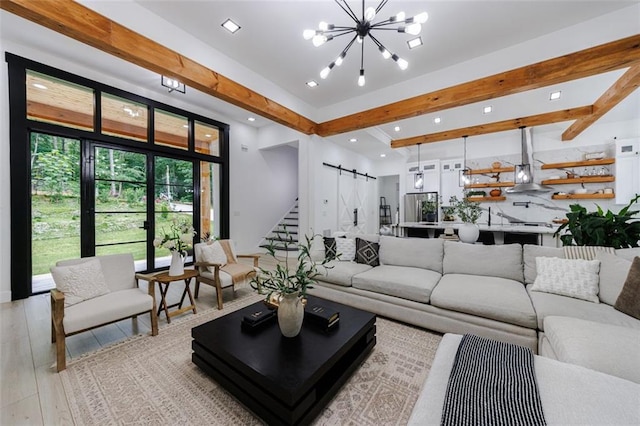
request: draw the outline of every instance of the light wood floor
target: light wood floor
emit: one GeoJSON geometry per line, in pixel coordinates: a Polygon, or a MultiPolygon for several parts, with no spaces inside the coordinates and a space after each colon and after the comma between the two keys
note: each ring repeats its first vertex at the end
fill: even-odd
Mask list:
{"type": "MultiPolygon", "coordinates": [[[[61,381],[55,370],[55,345],[50,343],[50,300],[49,293],[18,301],[0,304],[0,412],[0,425],[74,425],[61,381]]],[[[150,332],[149,314],[133,320],[129,319],[66,338],[67,354],[68,360],[93,351],[138,334],[150,332]]],[[[196,302],[198,314],[216,305],[215,290],[207,285],[201,285],[199,297],[196,302]]],[[[168,295],[170,304],[178,302],[184,288],[184,282],[171,283],[168,295]]],[[[222,294],[225,302],[232,300],[234,296],[232,289],[225,289],[222,294]]],[[[163,312],[159,317],[160,334],[167,321],[163,312]]],[[[269,260],[261,257],[260,266],[265,268],[269,267],[269,260]]],[[[250,288],[247,282],[237,287],[239,291],[250,288]]],[[[172,322],[180,317],[194,314],[190,311],[179,316],[173,317],[172,322]]],[[[140,287],[146,290],[147,286],[146,282],[140,281],[140,287]]],[[[156,287],[156,303],[159,304],[159,292],[156,287]]],[[[193,292],[194,282],[191,286],[193,292]]]]}

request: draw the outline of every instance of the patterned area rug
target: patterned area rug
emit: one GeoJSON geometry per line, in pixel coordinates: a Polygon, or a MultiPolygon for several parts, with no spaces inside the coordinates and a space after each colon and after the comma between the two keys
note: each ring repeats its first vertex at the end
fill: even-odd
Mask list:
{"type": "MultiPolygon", "coordinates": [[[[261,425],[261,421],[191,362],[191,328],[259,300],[261,296],[248,293],[228,303],[223,311],[213,309],[177,320],[161,329],[158,336],[138,336],[69,362],[67,369],[60,374],[75,423],[79,425],[141,424],[196,425],[261,425]]],[[[377,318],[377,344],[368,358],[315,420],[315,425],[403,425],[407,423],[422,385],[425,381],[441,337],[437,334],[384,319],[377,318]]]]}

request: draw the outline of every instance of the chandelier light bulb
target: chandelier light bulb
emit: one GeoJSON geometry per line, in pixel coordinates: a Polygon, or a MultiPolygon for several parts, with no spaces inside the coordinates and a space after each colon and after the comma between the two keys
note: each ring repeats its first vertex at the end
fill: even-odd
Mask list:
{"type": "Polygon", "coordinates": [[[390,19],[391,22],[399,22],[404,21],[406,17],[405,12],[402,11],[400,12],[394,16],[393,15],[390,19]]]}
{"type": "Polygon", "coordinates": [[[388,59],[392,56],[390,52],[385,48],[383,47],[385,46],[380,46],[379,49],[384,59],[388,59]]]}
{"type": "Polygon", "coordinates": [[[328,22],[321,21],[318,26],[321,31],[326,31],[330,29],[329,26],[333,27],[334,26],[327,23],[328,22]]]}
{"type": "Polygon", "coordinates": [[[423,12],[413,17],[413,22],[421,24],[425,23],[428,19],[428,14],[427,12],[423,12]]]}
{"type": "Polygon", "coordinates": [[[370,7],[365,10],[364,15],[365,20],[369,22],[373,20],[375,18],[376,14],[376,12],[374,8],[372,7],[370,7]]]}
{"type": "Polygon", "coordinates": [[[408,62],[395,54],[392,57],[392,59],[396,62],[400,69],[405,70],[406,70],[408,66],[408,62]]]}
{"type": "Polygon", "coordinates": [[[412,35],[416,35],[420,34],[422,25],[419,23],[414,23],[406,27],[405,28],[405,32],[412,35]]]}
{"type": "Polygon", "coordinates": [[[316,35],[316,31],[311,29],[305,29],[303,32],[303,38],[306,40],[310,40],[316,35]]]}
{"type": "Polygon", "coordinates": [[[360,73],[358,80],[358,84],[361,88],[362,87],[366,84],[365,83],[364,69],[362,69],[361,68],[360,73]]]}
{"type": "Polygon", "coordinates": [[[357,41],[358,43],[362,43],[363,41],[363,37],[360,35],[357,36],[357,41]]]}
{"type": "Polygon", "coordinates": [[[318,47],[324,44],[327,40],[327,36],[321,34],[317,34],[312,38],[312,42],[315,47],[318,47]]]}
{"type": "Polygon", "coordinates": [[[329,74],[331,70],[327,65],[320,73],[320,77],[323,79],[326,79],[329,74]]]}

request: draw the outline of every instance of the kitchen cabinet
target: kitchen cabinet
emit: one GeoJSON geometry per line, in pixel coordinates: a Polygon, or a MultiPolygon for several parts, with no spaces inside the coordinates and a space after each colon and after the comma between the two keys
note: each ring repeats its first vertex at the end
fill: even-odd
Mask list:
{"type": "Polygon", "coordinates": [[[440,189],[442,205],[446,207],[450,205],[449,199],[453,196],[460,200],[464,197],[464,193],[463,188],[460,183],[460,174],[464,167],[463,158],[455,159],[441,161],[441,166],[440,181],[441,189],[440,189]]]}
{"type": "Polygon", "coordinates": [[[407,175],[405,180],[406,182],[406,193],[436,192],[440,192],[440,160],[430,160],[426,161],[421,161],[419,165],[417,162],[413,163],[408,163],[406,171],[407,175]],[[423,176],[423,184],[422,188],[414,188],[415,176],[421,169],[423,176]]]}

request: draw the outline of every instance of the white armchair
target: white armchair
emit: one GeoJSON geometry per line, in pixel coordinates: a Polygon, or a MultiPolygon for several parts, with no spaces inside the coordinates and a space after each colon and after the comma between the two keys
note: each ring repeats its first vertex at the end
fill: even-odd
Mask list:
{"type": "Polygon", "coordinates": [[[51,270],[57,288],[51,291],[51,335],[52,343],[56,343],[57,372],[66,369],[66,357],[65,338],[72,335],[128,318],[135,318],[141,314],[149,313],[153,337],[158,334],[158,327],[155,301],[152,295],[153,286],[149,285],[149,291],[145,292],[138,288],[138,279],[149,279],[144,275],[135,273],[134,260],[132,254],[117,254],[60,261],[51,270]]]}
{"type": "Polygon", "coordinates": [[[242,280],[255,276],[258,271],[259,261],[260,254],[248,254],[244,255],[235,253],[234,244],[232,240],[221,240],[219,241],[199,243],[194,245],[194,249],[195,261],[194,266],[198,268],[199,274],[196,278],[195,295],[198,299],[199,289],[201,283],[213,286],[216,290],[217,302],[218,309],[222,309],[223,305],[222,292],[223,288],[231,287],[235,291],[235,283],[242,280]],[[237,262],[238,258],[249,258],[253,260],[253,265],[237,262]]]}

